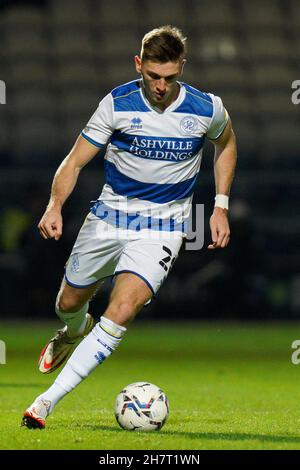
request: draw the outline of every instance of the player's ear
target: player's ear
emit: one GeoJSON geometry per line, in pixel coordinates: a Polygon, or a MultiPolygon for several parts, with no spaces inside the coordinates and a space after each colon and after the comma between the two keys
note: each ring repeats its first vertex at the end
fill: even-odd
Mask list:
{"type": "Polygon", "coordinates": [[[141,73],[141,69],[142,63],[140,58],[137,54],[134,58],[136,69],[137,73],[141,74],[139,73],[141,73]]]}
{"type": "Polygon", "coordinates": [[[183,75],[184,68],[187,61],[188,60],[184,59],[182,61],[180,75],[183,75]]]}

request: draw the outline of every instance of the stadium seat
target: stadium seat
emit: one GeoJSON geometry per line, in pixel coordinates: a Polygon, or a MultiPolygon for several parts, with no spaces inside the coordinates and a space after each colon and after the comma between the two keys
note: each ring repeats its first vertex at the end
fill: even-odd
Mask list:
{"type": "Polygon", "coordinates": [[[95,30],[98,30],[105,33],[112,31],[119,32],[121,28],[127,31],[138,28],[140,19],[139,16],[139,2],[135,0],[114,0],[113,5],[107,1],[101,1],[95,0],[92,5],[92,16],[95,30]]]}
{"type": "Polygon", "coordinates": [[[107,61],[114,61],[122,58],[122,62],[127,59],[131,60],[135,55],[140,53],[140,48],[141,38],[138,34],[133,31],[127,31],[119,30],[117,31],[111,31],[103,34],[100,40],[101,48],[101,53],[105,56],[107,61]]]}
{"type": "Polygon", "coordinates": [[[292,82],[295,78],[295,74],[294,76],[293,70],[289,65],[283,64],[259,64],[252,66],[251,75],[253,82],[254,86],[263,88],[268,86],[279,87],[287,87],[289,90],[292,82]]]}
{"type": "Polygon", "coordinates": [[[125,61],[120,68],[120,64],[114,62],[110,62],[107,66],[106,69],[108,80],[110,84],[110,88],[112,88],[119,85],[130,81],[139,78],[139,76],[136,71],[133,60],[131,61],[133,62],[125,61]]]}
{"type": "Polygon", "coordinates": [[[9,149],[9,147],[11,143],[9,138],[10,134],[8,130],[8,127],[4,119],[7,116],[2,115],[2,112],[0,115],[1,124],[0,127],[0,151],[1,161],[5,154],[9,149]]]}
{"type": "Polygon", "coordinates": [[[96,88],[101,82],[100,78],[96,71],[95,65],[88,62],[78,61],[74,63],[64,63],[59,65],[55,71],[55,81],[57,85],[60,89],[64,89],[79,86],[84,87],[82,88],[89,87],[96,88]]]}
{"type": "Polygon", "coordinates": [[[14,152],[15,152],[16,161],[17,165],[29,167],[37,164],[39,168],[56,166],[61,157],[60,152],[60,135],[63,131],[59,129],[56,120],[35,118],[29,116],[28,119],[21,119],[16,123],[15,146],[14,152]]]}
{"type": "Polygon", "coordinates": [[[259,161],[260,143],[261,131],[256,123],[250,119],[244,118],[239,118],[232,121],[233,129],[235,133],[237,141],[238,153],[238,168],[253,168],[257,170],[259,161]]]}
{"type": "Polygon", "coordinates": [[[88,2],[84,0],[62,0],[50,0],[49,11],[50,15],[49,16],[50,25],[52,30],[61,30],[65,31],[66,29],[73,28],[74,34],[79,27],[80,31],[84,29],[88,30],[91,25],[91,13],[88,2]]]}
{"type": "Polygon", "coordinates": [[[4,81],[6,83],[11,83],[10,76],[10,68],[5,59],[0,53],[0,80],[4,81]]]}
{"type": "Polygon", "coordinates": [[[288,121],[285,119],[278,120],[270,119],[263,124],[261,128],[262,136],[262,149],[263,153],[262,158],[262,165],[272,170],[274,167],[283,168],[293,168],[296,161],[297,164],[299,158],[300,139],[299,126],[299,122],[288,121]]]}
{"type": "Polygon", "coordinates": [[[37,31],[27,31],[24,33],[19,33],[14,30],[10,30],[6,32],[3,42],[7,56],[12,63],[19,60],[27,60],[42,61],[47,60],[50,56],[50,46],[43,32],[37,31]]]}
{"type": "Polygon", "coordinates": [[[256,62],[260,61],[264,63],[267,61],[269,62],[274,61],[280,62],[284,62],[292,59],[295,54],[293,50],[294,48],[294,44],[291,44],[285,36],[278,33],[271,32],[267,33],[249,34],[247,40],[247,51],[248,51],[250,60],[256,62]]]}
{"type": "Polygon", "coordinates": [[[300,50],[300,29],[298,28],[292,36],[292,41],[293,47],[296,46],[295,55],[296,53],[297,60],[299,60],[300,54],[299,56],[300,50]]]}
{"type": "Polygon", "coordinates": [[[234,88],[246,88],[249,84],[249,79],[248,75],[246,71],[243,67],[236,64],[225,64],[222,63],[218,64],[211,64],[201,70],[201,79],[202,81],[208,89],[213,88],[217,89],[220,88],[232,88],[234,83],[234,88]]]}
{"type": "Polygon", "coordinates": [[[254,116],[253,107],[253,96],[248,92],[232,89],[228,89],[223,91],[223,90],[218,93],[221,98],[225,107],[229,113],[232,120],[243,118],[250,118],[254,116]]]}
{"type": "Polygon", "coordinates": [[[70,116],[64,120],[64,131],[61,136],[61,154],[67,154],[73,146],[77,138],[86,125],[89,119],[89,117],[83,121],[82,118],[75,116],[70,116]]]}
{"type": "Polygon", "coordinates": [[[291,0],[289,1],[290,7],[290,14],[289,19],[290,25],[292,25],[295,29],[295,31],[298,35],[299,33],[300,17],[300,4],[298,0],[291,0]]]}
{"type": "Polygon", "coordinates": [[[257,98],[253,102],[253,107],[255,111],[257,119],[271,120],[276,119],[285,119],[289,122],[296,122],[300,117],[300,108],[291,102],[291,97],[292,91],[290,87],[281,89],[276,89],[272,91],[266,90],[262,90],[258,93],[257,98]]]}
{"type": "Polygon", "coordinates": [[[78,88],[73,90],[67,91],[63,95],[59,103],[60,107],[60,114],[64,122],[73,118],[74,116],[80,122],[82,126],[87,122],[94,112],[103,96],[99,91],[87,89],[78,88]]]}
{"type": "Polygon", "coordinates": [[[169,2],[157,0],[152,1],[144,3],[143,16],[143,23],[145,30],[145,32],[150,29],[163,25],[169,24],[184,29],[188,22],[190,27],[190,21],[193,16],[190,15],[192,3],[191,0],[181,1],[183,0],[178,0],[172,3],[171,7],[169,2]]]}
{"type": "Polygon", "coordinates": [[[16,33],[21,36],[25,33],[30,32],[40,32],[40,33],[44,30],[46,22],[46,17],[42,9],[37,8],[28,5],[24,6],[14,6],[5,10],[1,12],[2,20],[2,25],[1,23],[3,33],[8,31],[16,33]]]}
{"type": "Polygon", "coordinates": [[[63,63],[66,61],[79,60],[84,59],[84,60],[93,62],[96,58],[97,52],[92,38],[88,31],[78,31],[75,36],[72,30],[68,29],[66,30],[56,31],[53,37],[53,51],[56,59],[57,59],[63,63]]]}
{"type": "Polygon", "coordinates": [[[192,85],[193,86],[202,90],[202,91],[206,91],[203,88],[204,85],[202,81],[202,75],[200,67],[196,60],[189,60],[189,57],[188,60],[184,68],[184,72],[181,81],[185,82],[192,85]]]}
{"type": "Polygon", "coordinates": [[[280,0],[253,0],[250,2],[247,0],[241,0],[241,4],[243,15],[241,19],[243,23],[243,28],[249,28],[252,30],[257,30],[259,29],[264,30],[268,29],[273,30],[283,29],[287,25],[288,17],[286,13],[286,9],[280,0]]]}
{"type": "Polygon", "coordinates": [[[48,7],[51,11],[56,13],[58,15],[60,11],[63,14],[60,16],[71,16],[75,14],[84,16],[88,14],[90,10],[90,6],[89,1],[85,0],[64,0],[63,2],[60,0],[48,0],[48,7]]]}
{"type": "Polygon", "coordinates": [[[238,35],[233,35],[230,31],[229,33],[225,32],[221,33],[210,33],[202,35],[192,48],[192,59],[196,58],[205,63],[221,62],[230,62],[237,61],[241,62],[247,58],[247,51],[238,35]]]}
{"type": "Polygon", "coordinates": [[[32,86],[37,86],[38,88],[45,87],[49,87],[51,83],[53,77],[54,71],[47,65],[30,61],[21,62],[20,60],[15,63],[10,64],[9,70],[11,78],[10,87],[18,89],[21,87],[32,86]]]}
{"type": "Polygon", "coordinates": [[[10,105],[15,115],[21,118],[26,118],[27,119],[29,115],[32,117],[38,117],[42,119],[50,118],[54,118],[57,113],[58,109],[58,101],[56,96],[51,93],[48,89],[30,88],[25,88],[21,87],[17,89],[12,97],[10,105]]]}
{"type": "Polygon", "coordinates": [[[196,0],[194,3],[194,8],[193,13],[189,19],[189,23],[192,27],[197,28],[203,32],[211,32],[212,30],[223,30],[228,32],[232,32],[234,28],[238,26],[240,20],[238,16],[237,11],[233,3],[229,0],[216,0],[212,2],[209,0],[201,0],[201,2],[196,0]]]}

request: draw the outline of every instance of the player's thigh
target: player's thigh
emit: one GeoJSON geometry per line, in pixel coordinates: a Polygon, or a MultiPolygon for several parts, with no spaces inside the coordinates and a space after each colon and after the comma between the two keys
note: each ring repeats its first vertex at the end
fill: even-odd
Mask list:
{"type": "Polygon", "coordinates": [[[101,220],[92,214],[89,214],[82,228],[79,233],[65,267],[65,279],[67,283],[74,288],[83,289],[93,285],[100,280],[113,275],[120,256],[127,241],[119,238],[116,228],[101,220]]]}
{"type": "Polygon", "coordinates": [[[83,307],[83,305],[89,301],[93,296],[99,288],[103,281],[99,280],[99,281],[89,286],[85,287],[77,288],[70,285],[63,278],[57,298],[57,304],[58,308],[62,311],[76,311],[83,307]]]}
{"type": "Polygon", "coordinates": [[[146,232],[143,237],[128,242],[120,257],[119,261],[114,274],[119,275],[125,272],[134,274],[146,283],[155,295],[167,277],[174,263],[178,256],[179,251],[182,244],[182,236],[175,233],[151,233],[146,232]]]}

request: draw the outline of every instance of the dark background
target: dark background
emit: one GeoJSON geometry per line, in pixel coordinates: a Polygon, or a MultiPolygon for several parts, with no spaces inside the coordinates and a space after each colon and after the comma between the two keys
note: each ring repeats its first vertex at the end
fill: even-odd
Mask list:
{"type": "MultiPolygon", "coordinates": [[[[92,200],[97,198],[104,182],[103,166],[101,153],[82,171],[75,191],[64,206],[64,235],[59,242],[42,240],[36,228],[48,201],[51,183],[55,170],[72,146],[77,136],[95,110],[100,99],[115,86],[136,78],[133,56],[139,52],[142,37],[148,30],[163,24],[171,24],[182,28],[188,39],[189,52],[184,81],[204,91],[220,95],[231,116],[238,143],[238,166],[231,197],[230,215],[232,234],[230,246],[225,250],[214,252],[205,249],[210,242],[208,222],[214,202],[213,147],[209,144],[205,147],[202,168],[193,202],[205,203],[206,231],[204,248],[196,252],[183,250],[170,275],[152,305],[144,309],[140,316],[147,318],[238,319],[298,319],[300,303],[299,233],[300,229],[299,185],[300,179],[300,106],[292,103],[292,82],[300,78],[300,0],[275,1],[197,0],[133,0],[108,2],[103,0],[47,0],[41,1],[0,1],[0,79],[6,81],[7,103],[0,106],[0,261],[1,317],[54,318],[54,301],[63,273],[64,265],[92,200]]],[[[105,309],[110,286],[108,281],[93,303],[90,311],[98,315],[105,309]]]]}

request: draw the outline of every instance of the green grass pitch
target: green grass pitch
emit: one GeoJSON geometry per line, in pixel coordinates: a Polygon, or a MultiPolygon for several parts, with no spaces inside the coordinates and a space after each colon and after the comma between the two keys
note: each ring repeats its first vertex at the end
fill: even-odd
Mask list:
{"type": "Polygon", "coordinates": [[[58,372],[44,376],[38,372],[36,365],[40,349],[52,335],[58,324],[29,324],[19,322],[14,324],[0,323],[0,339],[6,342],[6,365],[0,365],[0,449],[79,449],[117,450],[131,449],[153,450],[251,449],[300,449],[300,367],[291,363],[291,344],[296,339],[300,339],[300,325],[207,324],[151,323],[137,322],[131,326],[118,350],[74,391],[62,400],[48,419],[45,431],[20,428],[22,412],[33,400],[52,383],[58,372]],[[114,399],[123,387],[132,382],[145,380],[160,386],[168,396],[170,403],[170,417],[161,431],[150,433],[123,431],[114,419],[114,399]]]}

